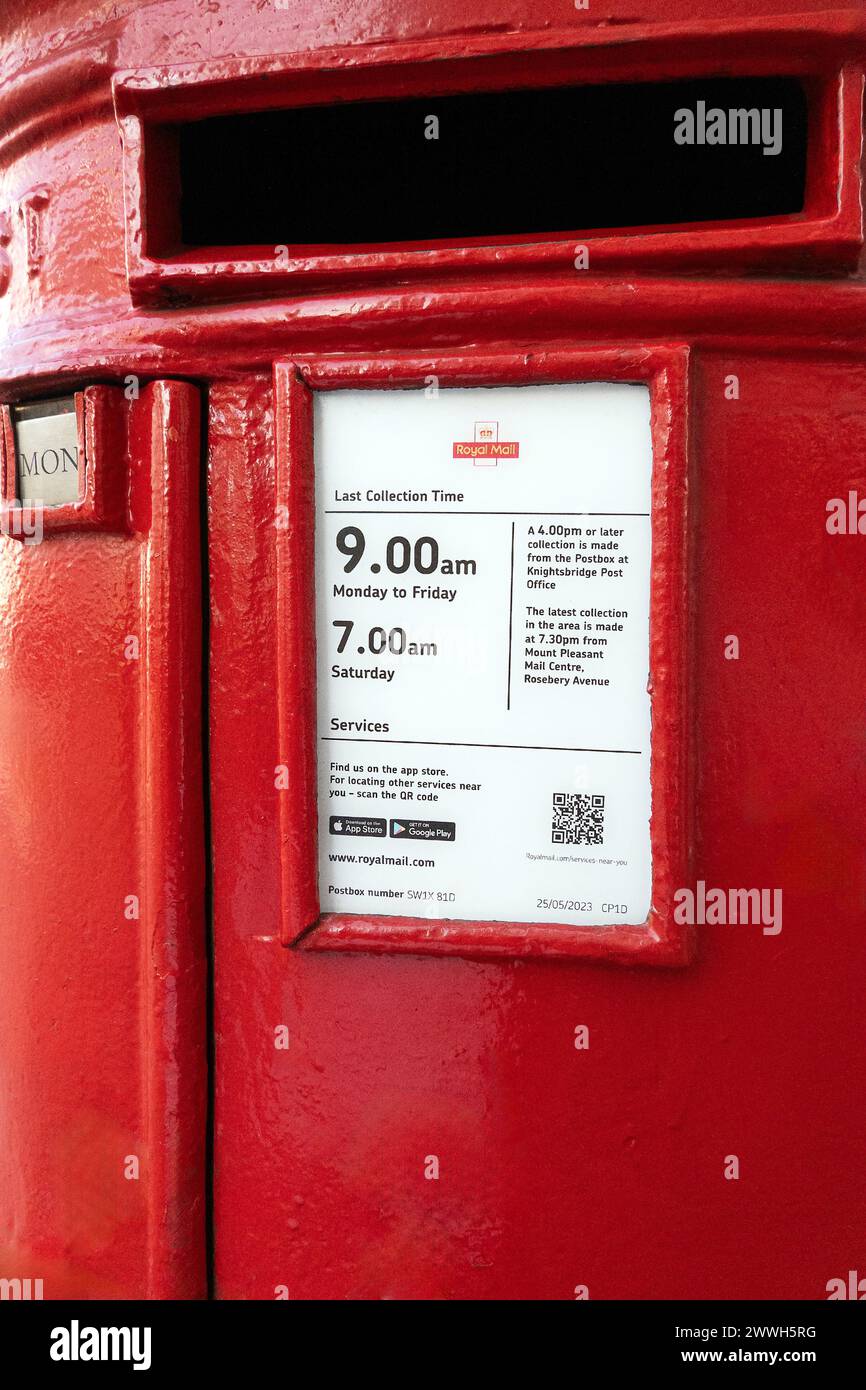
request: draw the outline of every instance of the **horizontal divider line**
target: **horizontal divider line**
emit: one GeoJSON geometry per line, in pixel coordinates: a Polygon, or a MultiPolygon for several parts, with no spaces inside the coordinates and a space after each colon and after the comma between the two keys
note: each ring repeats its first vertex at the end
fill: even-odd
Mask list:
{"type": "Polygon", "coordinates": [[[536,510],[528,511],[466,511],[423,509],[383,509],[336,508],[324,510],[326,515],[338,514],[359,515],[434,515],[457,516],[558,516],[575,517],[579,516],[598,517],[604,516],[645,518],[650,517],[651,512],[549,512],[536,510]]]}
{"type": "Polygon", "coordinates": [[[453,747],[468,747],[498,749],[508,749],[532,751],[559,751],[605,753],[642,755],[642,750],[626,749],[606,749],[536,745],[514,745],[506,744],[399,739],[368,738],[345,736],[322,735],[320,741],[338,741],[453,747]]]}

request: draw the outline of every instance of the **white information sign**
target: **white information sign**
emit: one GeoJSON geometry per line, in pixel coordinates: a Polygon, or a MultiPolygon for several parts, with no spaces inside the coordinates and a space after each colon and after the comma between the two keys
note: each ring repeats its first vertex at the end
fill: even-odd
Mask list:
{"type": "Polygon", "coordinates": [[[590,383],[477,389],[328,391],[317,393],[315,422],[320,890],[323,912],[591,925],[647,920],[651,891],[649,638],[651,437],[649,390],[639,384],[590,383]]]}

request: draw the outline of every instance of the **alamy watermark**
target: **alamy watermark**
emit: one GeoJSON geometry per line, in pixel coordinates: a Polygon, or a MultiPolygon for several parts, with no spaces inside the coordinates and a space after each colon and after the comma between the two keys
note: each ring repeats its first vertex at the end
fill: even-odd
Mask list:
{"type": "Polygon", "coordinates": [[[14,502],[0,509],[0,534],[20,541],[27,545],[36,545],[41,543],[44,535],[44,505],[40,502],[24,503],[14,502]]]}
{"type": "Polygon", "coordinates": [[[783,113],[781,108],[737,108],[725,109],[707,106],[705,101],[697,101],[694,108],[679,108],[674,114],[674,141],[680,145],[761,145],[765,156],[776,156],[781,152],[783,139],[783,113]]]}
{"type": "Polygon", "coordinates": [[[696,925],[762,925],[763,935],[778,935],[782,929],[782,889],[708,888],[704,880],[698,880],[694,890],[690,888],[678,888],[674,894],[674,921],[679,924],[696,925]]]}
{"type": "Polygon", "coordinates": [[[55,1361],[96,1361],[131,1362],[133,1371],[148,1370],[151,1366],[151,1345],[152,1331],[150,1327],[129,1327],[81,1326],[77,1319],[73,1319],[69,1326],[56,1326],[51,1333],[50,1358],[55,1361]]]}
{"type": "Polygon", "coordinates": [[[42,1278],[13,1278],[1,1277],[0,1282],[0,1301],[38,1301],[44,1298],[42,1278]]]}

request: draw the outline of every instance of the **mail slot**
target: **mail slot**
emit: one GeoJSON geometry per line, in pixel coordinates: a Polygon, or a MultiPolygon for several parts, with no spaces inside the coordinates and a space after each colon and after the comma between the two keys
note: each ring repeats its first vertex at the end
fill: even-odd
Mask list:
{"type": "Polygon", "coordinates": [[[853,11],[736,3],[569,5],[262,5],[98,7],[6,2],[0,41],[7,81],[0,96],[0,1082],[0,1296],[57,1300],[817,1300],[859,1297],[862,1118],[856,1105],[863,938],[866,426],[862,200],[865,28],[853,11]]]}
{"type": "Polygon", "coordinates": [[[802,212],[805,195],[807,103],[805,88],[793,79],[735,79],[693,82],[561,87],[440,95],[432,102],[425,96],[388,102],[352,101],[190,121],[168,129],[177,154],[180,235],[187,246],[425,242],[561,232],[576,229],[761,218],[802,212]],[[739,122],[751,126],[757,111],[765,112],[763,131],[740,141],[739,122]],[[656,158],[660,143],[669,143],[673,117],[679,112],[678,135],[667,161],[656,158]],[[728,113],[736,113],[734,139],[727,142],[728,113]],[[707,141],[717,141],[714,164],[705,159],[707,141]],[[293,193],[300,186],[307,192],[301,201],[293,193]]]}

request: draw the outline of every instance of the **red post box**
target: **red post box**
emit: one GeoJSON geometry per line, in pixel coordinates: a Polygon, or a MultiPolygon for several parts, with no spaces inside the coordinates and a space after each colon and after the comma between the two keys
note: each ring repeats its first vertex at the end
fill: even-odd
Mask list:
{"type": "Polygon", "coordinates": [[[0,995],[0,1288],[7,1297],[297,1299],[815,1299],[860,1296],[863,1121],[856,1095],[864,939],[866,377],[862,210],[864,13],[815,3],[579,5],[550,0],[335,8],[244,0],[122,8],[6,2],[0,26],[0,468],[0,995]]]}

